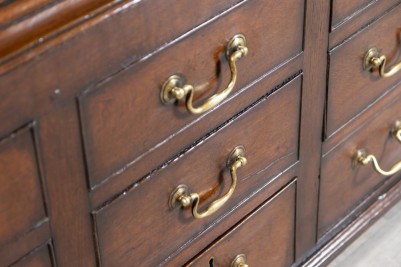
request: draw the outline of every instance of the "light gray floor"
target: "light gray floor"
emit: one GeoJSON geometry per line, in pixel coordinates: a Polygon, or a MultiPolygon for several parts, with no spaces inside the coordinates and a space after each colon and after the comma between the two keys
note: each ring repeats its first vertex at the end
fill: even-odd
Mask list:
{"type": "Polygon", "coordinates": [[[357,239],[331,263],[327,267],[401,267],[401,202],[400,202],[390,210],[357,239]]]}

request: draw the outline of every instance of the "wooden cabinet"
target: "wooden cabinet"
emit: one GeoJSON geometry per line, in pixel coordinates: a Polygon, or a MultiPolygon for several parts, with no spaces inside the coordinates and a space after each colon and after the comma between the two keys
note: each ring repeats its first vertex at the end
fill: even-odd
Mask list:
{"type": "Polygon", "coordinates": [[[401,194],[400,175],[379,175],[369,154],[374,155],[383,169],[388,170],[401,159],[401,146],[396,133],[401,89],[401,71],[387,78],[385,73],[400,62],[399,28],[400,0],[368,1],[269,0],[175,1],[149,0],[55,1],[34,0],[30,1],[0,1],[0,179],[0,266],[241,266],[241,262],[250,266],[320,266],[325,264],[398,199],[401,194]],[[366,54],[373,46],[378,49],[377,59],[364,60],[366,54]],[[384,55],[387,65],[380,73],[384,55]],[[356,157],[361,148],[366,152],[356,157]],[[365,68],[374,62],[377,67],[365,68]]]}

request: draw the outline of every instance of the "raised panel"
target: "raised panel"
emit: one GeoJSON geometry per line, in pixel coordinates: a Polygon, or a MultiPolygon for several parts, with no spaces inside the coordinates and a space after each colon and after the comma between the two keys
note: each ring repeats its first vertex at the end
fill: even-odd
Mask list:
{"type": "Polygon", "coordinates": [[[55,266],[53,263],[52,252],[52,248],[50,244],[47,244],[43,246],[30,253],[10,266],[11,267],[50,267],[55,266]]]}
{"type": "Polygon", "coordinates": [[[242,254],[246,255],[248,266],[263,266],[286,267],[290,266],[294,262],[295,228],[295,204],[296,182],[293,181],[273,197],[264,203],[252,213],[246,217],[223,236],[217,240],[194,260],[189,263],[188,266],[211,266],[208,264],[213,263],[212,267],[228,267],[236,256],[242,254]]]}
{"type": "Polygon", "coordinates": [[[134,187],[130,192],[124,192],[119,198],[109,202],[94,213],[98,244],[99,260],[103,266],[130,266],[130,262],[141,262],[146,266],[155,266],[165,260],[169,260],[169,255],[176,253],[176,250],[204,234],[203,230],[217,224],[222,216],[226,216],[249,196],[270,181],[275,176],[296,162],[298,157],[299,121],[301,87],[301,77],[299,76],[266,98],[262,98],[241,114],[219,129],[162,170],[134,187]],[[178,184],[187,184],[195,192],[201,192],[205,200],[201,202],[200,209],[229,190],[230,182],[230,175],[225,166],[228,153],[237,145],[243,145],[247,151],[248,164],[238,171],[238,183],[234,195],[221,209],[211,216],[200,220],[194,220],[188,211],[178,209],[170,210],[168,206],[169,195],[178,184]],[[153,251],[159,251],[154,257],[147,257],[153,251]]]}
{"type": "MultiPolygon", "coordinates": [[[[90,184],[93,187],[135,166],[139,160],[150,153],[154,153],[168,141],[171,146],[172,141],[179,133],[191,134],[196,138],[208,132],[218,125],[210,125],[207,120],[203,120],[204,127],[196,132],[191,132],[189,128],[206,116],[189,114],[182,105],[177,106],[163,105],[160,100],[161,85],[171,74],[183,74],[190,84],[194,84],[197,98],[206,98],[227,85],[231,77],[224,50],[229,39],[236,34],[241,33],[247,37],[249,51],[248,55],[237,62],[238,80],[232,93],[225,102],[229,101],[243,87],[278,65],[302,52],[302,42],[304,5],[303,1],[288,0],[276,2],[272,1],[257,1],[251,0],[239,5],[214,21],[154,56],[136,64],[93,88],[89,88],[80,98],[80,107],[86,158],[90,184]],[[285,27],[286,31],[279,30],[285,27]],[[205,46],[205,37],[208,41],[205,46]]],[[[175,149],[175,154],[189,144],[183,144],[175,149]]],[[[235,112],[239,111],[251,103],[244,102],[235,112]]],[[[219,107],[210,111],[206,115],[219,113],[219,107]]],[[[156,167],[153,162],[149,164],[149,171],[156,167]]],[[[225,114],[226,120],[235,114],[225,114]]]]}
{"type": "Polygon", "coordinates": [[[31,124],[13,133],[0,141],[0,237],[0,245],[4,244],[16,237],[23,234],[30,229],[37,223],[47,217],[46,216],[45,208],[42,190],[42,186],[33,133],[33,125],[31,124]]]}

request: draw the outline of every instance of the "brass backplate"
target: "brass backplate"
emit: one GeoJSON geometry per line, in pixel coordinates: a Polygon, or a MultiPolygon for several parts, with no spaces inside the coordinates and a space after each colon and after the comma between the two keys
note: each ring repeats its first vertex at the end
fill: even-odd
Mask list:
{"type": "Polygon", "coordinates": [[[368,50],[368,51],[365,55],[363,63],[363,69],[366,70],[370,69],[374,66],[371,63],[372,58],[377,57],[379,57],[379,52],[377,48],[372,48],[368,50]]]}
{"type": "Polygon", "coordinates": [[[188,195],[188,193],[189,189],[187,185],[183,184],[180,185],[179,184],[171,194],[169,200],[169,208],[172,209],[176,208],[177,206],[181,206],[178,200],[179,197],[188,195]]]}
{"type": "Polygon", "coordinates": [[[246,157],[245,149],[243,145],[238,145],[229,153],[226,164],[226,165],[229,169],[231,165],[232,167],[233,162],[237,160],[239,156],[246,157]]]}
{"type": "Polygon", "coordinates": [[[231,267],[245,266],[249,266],[247,264],[247,260],[246,255],[242,254],[238,254],[240,255],[237,255],[233,261],[232,260],[231,267]]]}
{"type": "Polygon", "coordinates": [[[240,34],[237,34],[231,38],[227,45],[226,50],[226,57],[229,58],[230,54],[234,51],[232,50],[236,50],[238,46],[241,46],[246,47],[246,39],[244,35],[240,34]]]}
{"type": "Polygon", "coordinates": [[[180,87],[184,86],[185,82],[185,80],[182,76],[178,75],[172,75],[165,81],[162,87],[160,98],[161,98],[162,103],[166,104],[170,104],[174,103],[177,99],[171,94],[171,91],[176,87],[180,87]]]}
{"type": "Polygon", "coordinates": [[[355,168],[361,164],[360,160],[362,159],[360,158],[365,158],[367,155],[367,153],[365,149],[358,149],[353,159],[352,167],[355,168]]]}

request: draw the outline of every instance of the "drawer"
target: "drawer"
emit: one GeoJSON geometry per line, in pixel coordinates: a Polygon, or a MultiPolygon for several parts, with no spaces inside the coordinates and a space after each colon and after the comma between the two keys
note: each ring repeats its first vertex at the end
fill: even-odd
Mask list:
{"type": "MultiPolygon", "coordinates": [[[[154,151],[183,132],[196,138],[216,127],[203,120],[202,132],[190,132],[188,128],[210,114],[218,112],[218,108],[201,115],[189,114],[184,105],[165,105],[160,101],[161,88],[166,79],[174,74],[184,75],[188,83],[195,86],[195,106],[201,105],[207,98],[226,87],[231,78],[230,69],[225,58],[225,50],[228,40],[236,34],[241,33],[247,38],[248,55],[237,61],[238,78],[232,93],[228,96],[228,100],[238,94],[238,90],[279,64],[288,59],[302,52],[302,40],[304,5],[303,1],[296,0],[270,1],[252,1],[244,2],[206,26],[185,37],[178,43],[108,79],[94,88],[90,88],[81,95],[79,101],[87,167],[90,183],[92,187],[134,165],[145,155],[154,151]],[[285,27],[286,31],[280,31],[285,27]]],[[[172,147],[174,154],[184,147],[172,147]]],[[[237,112],[250,103],[244,103],[237,112]]],[[[153,168],[158,165],[149,165],[149,171],[153,168]]],[[[234,115],[228,113],[225,120],[234,115]]]]}
{"type": "Polygon", "coordinates": [[[363,64],[365,55],[370,48],[377,47],[381,53],[387,57],[387,64],[386,71],[388,71],[389,67],[401,62],[400,44],[399,43],[401,19],[401,6],[398,6],[386,15],[360,32],[349,40],[334,49],[330,53],[330,61],[327,108],[327,123],[326,136],[330,136],[376,100],[392,85],[401,78],[401,72],[395,74],[391,77],[381,78],[378,69],[364,69],[363,64]]]}
{"type": "Polygon", "coordinates": [[[332,28],[335,28],[337,24],[339,24],[345,20],[349,19],[349,17],[353,15],[360,10],[366,7],[366,5],[373,1],[371,0],[356,0],[352,1],[340,0],[333,0],[332,3],[332,28]]]}
{"type": "Polygon", "coordinates": [[[262,98],[200,142],[185,153],[172,161],[170,165],[136,185],[93,213],[95,225],[100,262],[102,266],[130,266],[132,262],[140,262],[145,266],[155,266],[167,259],[179,249],[202,235],[229,214],[232,210],[237,208],[254,192],[283,170],[293,165],[298,159],[298,147],[301,83],[300,76],[266,98],[262,98]],[[226,194],[232,185],[230,174],[226,167],[227,155],[237,145],[244,145],[248,163],[237,171],[238,179],[235,192],[223,207],[210,216],[200,219],[193,219],[190,209],[170,209],[168,204],[170,195],[179,184],[186,184],[192,192],[200,192],[201,200],[199,209],[204,212],[210,203],[226,194]]]}
{"type": "Polygon", "coordinates": [[[46,245],[30,253],[26,256],[19,260],[13,264],[10,265],[10,267],[41,267],[51,267],[56,265],[53,262],[52,256],[51,253],[51,249],[49,245],[46,245]]]}
{"type": "Polygon", "coordinates": [[[36,153],[36,148],[33,135],[33,130],[29,125],[0,140],[0,232],[0,246],[5,244],[16,238],[25,234],[35,226],[40,221],[46,218],[44,203],[42,196],[41,181],[39,173],[39,168],[36,153]]]}
{"type": "Polygon", "coordinates": [[[367,154],[375,155],[381,168],[388,171],[393,165],[401,160],[401,145],[392,134],[395,128],[395,122],[401,118],[401,99],[398,95],[391,103],[382,107],[381,112],[373,113],[371,120],[360,124],[350,136],[341,142],[324,156],[322,161],[321,174],[319,213],[319,237],[323,235],[345,216],[370,193],[377,189],[387,178],[374,170],[372,162],[365,166],[357,163],[355,159],[357,150],[361,149],[365,149],[367,154]]]}
{"type": "Polygon", "coordinates": [[[279,267],[290,266],[294,261],[295,233],[295,204],[296,182],[294,181],[243,219],[239,224],[235,226],[222,237],[217,240],[208,248],[192,261],[187,266],[201,266],[224,267],[230,266],[234,259],[238,259],[236,255],[244,255],[246,259],[245,263],[251,266],[270,266],[279,267]]]}

